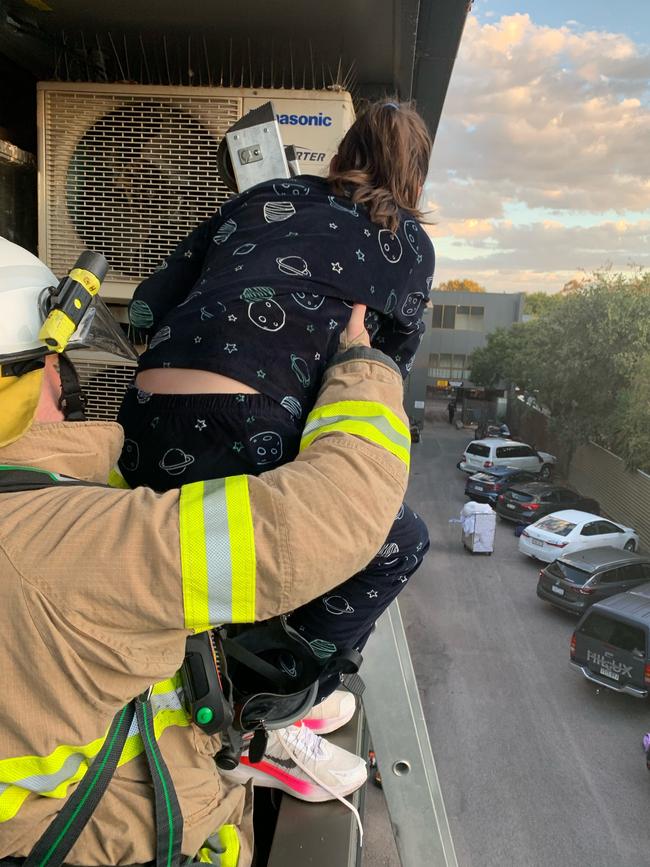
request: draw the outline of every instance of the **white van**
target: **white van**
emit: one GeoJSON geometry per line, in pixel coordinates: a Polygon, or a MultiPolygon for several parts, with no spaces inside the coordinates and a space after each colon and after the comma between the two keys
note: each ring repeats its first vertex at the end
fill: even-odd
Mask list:
{"type": "Polygon", "coordinates": [[[466,448],[463,456],[457,466],[464,472],[474,473],[498,466],[508,466],[537,473],[542,480],[548,480],[551,476],[557,458],[550,454],[537,451],[527,444],[503,438],[490,437],[483,439],[471,441],[466,448]]]}

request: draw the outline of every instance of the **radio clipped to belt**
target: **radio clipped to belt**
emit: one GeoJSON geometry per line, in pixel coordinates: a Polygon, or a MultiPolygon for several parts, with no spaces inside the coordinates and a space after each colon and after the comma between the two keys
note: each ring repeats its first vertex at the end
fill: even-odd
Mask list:
{"type": "Polygon", "coordinates": [[[212,735],[226,730],[233,723],[234,715],[231,684],[227,674],[226,663],[220,636],[216,629],[190,636],[187,640],[185,657],[181,670],[181,674],[187,709],[195,723],[207,734],[212,735]]]}
{"type": "Polygon", "coordinates": [[[238,764],[242,748],[242,736],[249,734],[254,737],[249,745],[249,760],[253,763],[261,761],[265,751],[268,731],[285,727],[304,717],[315,704],[320,679],[335,674],[355,674],[362,662],[361,654],[353,650],[342,651],[324,660],[317,657],[309,643],[289,625],[285,615],[264,622],[243,626],[230,625],[189,637],[186,646],[186,654],[181,673],[187,708],[194,723],[209,735],[222,734],[222,748],[216,758],[217,765],[224,769],[233,769],[238,764]]]}

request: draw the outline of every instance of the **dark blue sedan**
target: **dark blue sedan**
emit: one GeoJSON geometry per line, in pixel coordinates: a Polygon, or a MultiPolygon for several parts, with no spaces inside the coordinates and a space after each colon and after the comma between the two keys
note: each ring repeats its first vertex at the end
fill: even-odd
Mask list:
{"type": "Polygon", "coordinates": [[[539,478],[537,474],[514,467],[497,467],[471,475],[467,480],[464,494],[474,501],[481,502],[487,502],[494,506],[498,496],[512,485],[519,483],[525,483],[535,481],[539,478]]]}

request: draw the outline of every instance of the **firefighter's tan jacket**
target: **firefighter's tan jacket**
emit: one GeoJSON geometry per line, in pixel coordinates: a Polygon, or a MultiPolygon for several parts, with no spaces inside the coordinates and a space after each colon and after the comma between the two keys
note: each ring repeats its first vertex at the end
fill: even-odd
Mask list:
{"type": "MultiPolygon", "coordinates": [[[[176,788],[184,819],[183,855],[193,855],[224,822],[238,826],[241,843],[239,867],[249,865],[251,830],[250,792],[244,786],[228,787],[217,772],[213,757],[219,744],[188,722],[177,675],[188,634],[222,622],[251,622],[289,611],[337,585],[366,565],[382,544],[402,500],[407,481],[410,438],[402,407],[402,380],[390,361],[377,351],[353,346],[329,368],[317,403],[306,425],[297,460],[265,475],[196,483],[159,495],[148,489],[122,490],[96,485],[0,494],[0,657],[2,661],[0,716],[0,857],[27,855],[97,753],[115,713],[152,683],[156,734],[176,788]]],[[[153,800],[139,735],[134,723],[115,776],[97,810],[66,861],[78,865],[119,865],[145,863],[154,859],[153,800]]],[[[121,428],[111,422],[36,424],[25,437],[0,451],[0,464],[37,467],[103,484],[123,445],[121,428]]]]}

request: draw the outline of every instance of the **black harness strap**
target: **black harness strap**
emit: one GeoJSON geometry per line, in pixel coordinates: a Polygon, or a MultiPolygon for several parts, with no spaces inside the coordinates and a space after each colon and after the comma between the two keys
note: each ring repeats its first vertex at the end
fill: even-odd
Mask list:
{"type": "Polygon", "coordinates": [[[76,788],[52,822],[35,845],[24,863],[24,867],[60,867],[99,803],[115,771],[125,743],[135,712],[135,702],[133,701],[118,712],[111,725],[102,747],[76,788]]]}
{"type": "Polygon", "coordinates": [[[59,372],[61,383],[61,396],[59,402],[59,408],[63,411],[66,421],[85,421],[85,407],[86,399],[80,385],[78,376],[73,364],[63,352],[59,357],[59,372]]]}
{"type": "Polygon", "coordinates": [[[154,791],[156,827],[156,867],[175,867],[180,864],[183,826],[183,820],[176,794],[168,769],[160,751],[155,735],[152,710],[150,702],[137,699],[135,704],[137,721],[152,779],[154,791]]]}

